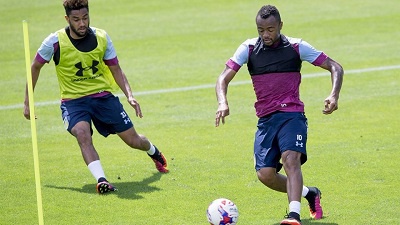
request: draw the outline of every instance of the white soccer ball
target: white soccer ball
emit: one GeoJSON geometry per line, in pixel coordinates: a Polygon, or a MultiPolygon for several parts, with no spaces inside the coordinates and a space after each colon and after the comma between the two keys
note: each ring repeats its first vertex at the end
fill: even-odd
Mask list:
{"type": "Polygon", "coordinates": [[[215,200],[208,206],[207,213],[207,218],[210,224],[213,225],[236,225],[238,218],[239,215],[237,207],[231,200],[224,198],[220,198],[215,200]]]}

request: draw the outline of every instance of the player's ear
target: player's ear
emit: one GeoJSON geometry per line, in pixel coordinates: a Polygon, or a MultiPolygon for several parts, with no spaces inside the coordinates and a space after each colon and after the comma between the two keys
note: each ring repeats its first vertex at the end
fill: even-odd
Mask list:
{"type": "Polygon", "coordinates": [[[65,17],[66,20],[68,24],[69,22],[69,18],[66,14],[65,17]]]}
{"type": "Polygon", "coordinates": [[[280,31],[282,29],[283,25],[283,21],[281,21],[279,27],[280,31]]]}

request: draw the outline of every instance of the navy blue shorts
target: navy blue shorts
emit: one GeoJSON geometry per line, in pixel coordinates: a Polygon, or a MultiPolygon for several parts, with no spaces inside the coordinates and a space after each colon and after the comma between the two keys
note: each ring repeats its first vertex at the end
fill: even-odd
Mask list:
{"type": "Polygon", "coordinates": [[[257,125],[258,129],[255,134],[254,149],[255,169],[257,171],[265,167],[270,167],[277,168],[278,172],[281,166],[280,161],[282,153],[287,150],[291,150],[302,153],[301,160],[301,165],[307,161],[306,149],[307,135],[307,119],[303,113],[297,112],[277,112],[268,116],[260,118],[257,125]]]}
{"type": "Polygon", "coordinates": [[[62,102],[60,107],[62,112],[62,118],[66,129],[71,133],[71,129],[80,121],[87,121],[91,126],[91,131],[93,134],[92,123],[93,123],[98,132],[106,138],[109,134],[119,133],[127,130],[133,126],[132,122],[127,114],[124,110],[122,105],[119,100],[119,98],[111,94],[100,97],[96,97],[88,96],[80,98],[62,102]]]}

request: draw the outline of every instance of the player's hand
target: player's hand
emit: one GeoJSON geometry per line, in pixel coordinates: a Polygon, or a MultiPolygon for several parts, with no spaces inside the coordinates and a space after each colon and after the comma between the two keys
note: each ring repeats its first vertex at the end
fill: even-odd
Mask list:
{"type": "Polygon", "coordinates": [[[327,97],[324,101],[324,107],[323,114],[330,114],[334,111],[338,109],[338,99],[332,96],[327,97]]]}
{"type": "Polygon", "coordinates": [[[127,99],[129,100],[128,101],[130,105],[134,108],[136,112],[136,116],[140,118],[142,118],[143,117],[140,106],[136,99],[132,97],[131,97],[127,99]]]}
{"type": "Polygon", "coordinates": [[[225,122],[225,117],[229,115],[229,107],[227,103],[220,103],[218,107],[218,109],[216,113],[215,122],[215,126],[218,127],[220,123],[221,120],[223,125],[225,122]]]}

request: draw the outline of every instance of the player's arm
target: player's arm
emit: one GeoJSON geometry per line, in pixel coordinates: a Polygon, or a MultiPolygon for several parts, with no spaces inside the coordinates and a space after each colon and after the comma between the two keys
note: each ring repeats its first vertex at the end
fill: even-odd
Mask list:
{"type": "MultiPolygon", "coordinates": [[[[33,89],[33,91],[35,87],[39,77],[40,71],[44,64],[40,62],[35,58],[32,63],[31,66],[31,72],[33,89]]],[[[23,113],[25,118],[29,120],[31,115],[30,114],[29,101],[28,88],[28,84],[26,84],[25,96],[24,105],[24,109],[23,113]]]]}
{"type": "Polygon", "coordinates": [[[130,85],[127,79],[118,62],[117,55],[114,47],[110,37],[106,33],[107,41],[107,46],[103,59],[105,63],[109,68],[114,78],[114,79],[119,87],[123,92],[127,99],[127,100],[131,106],[135,109],[136,115],[138,117],[142,118],[142,114],[140,106],[136,99],[133,96],[130,85]]]}
{"type": "Polygon", "coordinates": [[[324,101],[324,107],[323,114],[330,114],[334,111],[338,109],[338,103],[339,95],[342,85],[344,72],[342,67],[339,63],[328,57],[319,67],[329,71],[331,74],[332,89],[330,94],[324,101]]]}
{"type": "Polygon", "coordinates": [[[215,126],[218,127],[220,123],[221,119],[223,124],[225,123],[225,117],[229,115],[229,109],[227,97],[227,92],[228,86],[231,80],[233,79],[237,72],[229,67],[227,66],[226,66],[222,73],[219,76],[217,80],[215,90],[218,103],[218,108],[216,114],[215,122],[215,126]]]}
{"type": "Polygon", "coordinates": [[[130,85],[126,77],[119,64],[115,64],[117,65],[110,65],[108,66],[117,84],[118,85],[125,95],[130,105],[134,108],[136,112],[136,116],[141,118],[143,117],[140,106],[136,99],[133,96],[130,85]]]}

